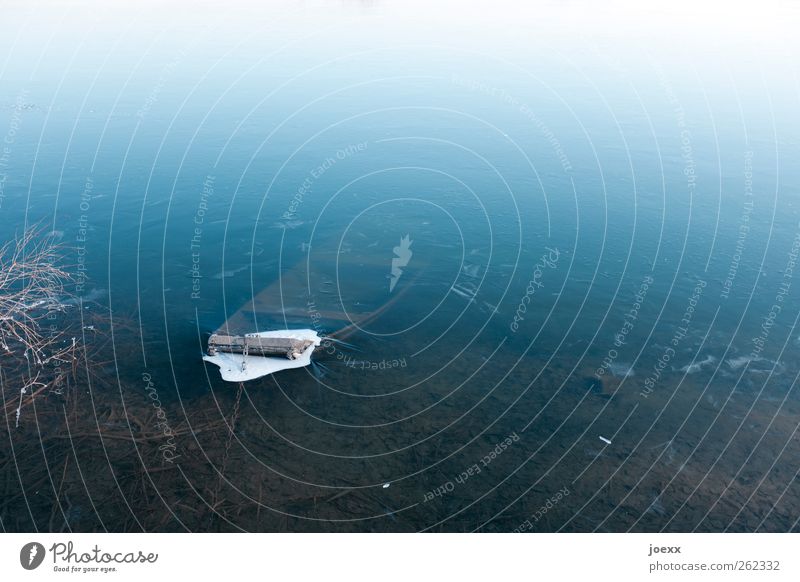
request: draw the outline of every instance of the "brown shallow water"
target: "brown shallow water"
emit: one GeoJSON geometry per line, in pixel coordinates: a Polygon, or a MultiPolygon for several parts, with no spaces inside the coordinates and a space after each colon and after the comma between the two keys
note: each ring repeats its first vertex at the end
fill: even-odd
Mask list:
{"type": "MultiPolygon", "coordinates": [[[[794,433],[800,409],[790,398],[784,406],[778,396],[791,369],[770,381],[768,393],[755,400],[762,378],[754,373],[732,396],[722,384],[707,383],[711,373],[669,374],[647,399],[641,397],[641,375],[607,379],[602,386],[590,381],[593,369],[575,369],[569,357],[549,362],[530,356],[515,364],[517,354],[501,350],[482,368],[480,358],[458,362],[451,373],[426,381],[424,391],[406,388],[408,378],[387,370],[363,370],[329,361],[326,380],[340,391],[327,389],[306,369],[246,384],[237,408],[238,386],[214,381],[214,392],[164,403],[160,412],[148,397],[147,380],[95,381],[90,392],[83,386],[66,400],[50,395],[25,408],[20,429],[5,425],[13,453],[3,455],[2,523],[5,530],[97,531],[419,531],[786,531],[796,526],[799,487],[792,468],[800,452],[794,433]],[[172,436],[163,433],[165,420],[172,436]]],[[[497,345],[478,345],[473,353],[490,355],[497,345]]],[[[413,359],[403,371],[424,361],[413,359]]]]}

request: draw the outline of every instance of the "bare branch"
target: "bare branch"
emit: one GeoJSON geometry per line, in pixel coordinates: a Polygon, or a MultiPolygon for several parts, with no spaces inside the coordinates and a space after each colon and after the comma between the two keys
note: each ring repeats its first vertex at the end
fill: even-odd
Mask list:
{"type": "Polygon", "coordinates": [[[74,337],[69,337],[63,315],[73,302],[65,286],[73,279],[62,264],[62,248],[40,230],[31,227],[14,241],[8,241],[0,247],[0,366],[11,372],[5,379],[11,379],[14,385],[19,384],[18,397],[5,401],[4,411],[9,412],[16,402],[16,424],[18,425],[24,397],[30,399],[48,387],[63,380],[60,364],[73,364],[82,346],[74,337]],[[63,326],[50,325],[60,320],[63,326]]]}

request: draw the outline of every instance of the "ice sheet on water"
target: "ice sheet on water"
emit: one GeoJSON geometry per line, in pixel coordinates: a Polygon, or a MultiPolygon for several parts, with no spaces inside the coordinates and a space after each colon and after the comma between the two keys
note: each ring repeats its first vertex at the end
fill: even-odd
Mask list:
{"type": "Polygon", "coordinates": [[[212,278],[217,280],[221,280],[225,278],[229,278],[234,276],[239,273],[247,269],[248,269],[249,265],[245,265],[238,268],[221,271],[220,273],[215,274],[212,278]]]}
{"type": "Polygon", "coordinates": [[[731,369],[736,371],[747,365],[750,373],[766,373],[779,374],[784,371],[784,365],[780,362],[759,356],[755,357],[747,356],[738,356],[740,357],[726,359],[726,362],[731,369]],[[761,362],[762,366],[757,367],[753,365],[761,362]]]}
{"type": "Polygon", "coordinates": [[[76,305],[80,303],[84,303],[97,302],[105,297],[107,293],[106,289],[94,288],[84,295],[79,297],[68,298],[62,302],[65,305],[76,305]]]}
{"type": "Polygon", "coordinates": [[[305,224],[305,221],[301,220],[293,219],[283,219],[272,224],[272,228],[291,230],[295,229],[305,224]]]}
{"type": "Polygon", "coordinates": [[[689,374],[700,372],[704,366],[716,364],[717,359],[709,354],[704,360],[689,364],[681,368],[680,371],[689,374]]]}
{"type": "Polygon", "coordinates": [[[462,270],[465,275],[471,278],[479,278],[479,273],[481,266],[480,264],[471,263],[467,262],[462,266],[462,270]]]}
{"type": "Polygon", "coordinates": [[[635,376],[635,371],[631,364],[623,362],[613,362],[609,365],[609,369],[614,376],[623,378],[635,376]]]}
{"type": "Polygon", "coordinates": [[[462,283],[456,283],[451,286],[451,291],[457,295],[465,299],[470,303],[474,301],[477,294],[477,289],[473,283],[467,282],[462,283]]]}
{"type": "MultiPolygon", "coordinates": [[[[739,369],[753,360],[753,358],[746,356],[739,356],[741,357],[731,358],[726,360],[726,362],[731,369],[735,370],[739,369]]],[[[755,361],[759,361],[761,358],[756,358],[755,361]]]]}
{"type": "Polygon", "coordinates": [[[311,363],[311,356],[315,348],[319,346],[321,341],[316,331],[308,329],[301,329],[297,330],[277,330],[252,334],[259,337],[288,338],[302,340],[309,340],[313,342],[300,356],[293,360],[281,357],[254,356],[219,352],[213,356],[205,355],[203,360],[218,366],[223,380],[231,382],[242,382],[252,380],[284,370],[305,367],[311,363]]]}

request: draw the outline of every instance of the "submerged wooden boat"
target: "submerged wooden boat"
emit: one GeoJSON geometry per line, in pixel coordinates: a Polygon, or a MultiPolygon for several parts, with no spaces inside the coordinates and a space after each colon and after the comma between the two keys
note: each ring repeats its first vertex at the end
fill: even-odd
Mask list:
{"type": "Polygon", "coordinates": [[[279,371],[309,365],[312,352],[326,338],[341,340],[362,329],[395,305],[413,284],[411,276],[399,286],[396,278],[390,279],[392,273],[387,256],[380,260],[362,256],[349,256],[336,252],[320,253],[316,252],[287,271],[234,312],[209,338],[208,352],[204,360],[219,366],[224,380],[246,381],[279,371]]]}

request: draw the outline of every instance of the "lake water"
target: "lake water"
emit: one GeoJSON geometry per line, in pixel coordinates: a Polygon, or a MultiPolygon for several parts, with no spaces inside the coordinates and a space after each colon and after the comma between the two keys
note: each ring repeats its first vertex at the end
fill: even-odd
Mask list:
{"type": "MultiPolygon", "coordinates": [[[[797,44],[787,25],[796,15],[725,13],[714,32],[675,13],[616,7],[498,4],[358,2],[182,7],[155,10],[139,3],[111,8],[55,3],[45,16],[22,3],[6,3],[0,29],[0,114],[3,239],[36,222],[70,248],[77,286],[88,307],[134,321],[135,335],[114,340],[116,398],[143,403],[142,374],[152,377],[176,424],[216,401],[219,419],[229,415],[238,389],[200,360],[209,334],[258,292],[293,273],[270,317],[253,322],[260,329],[311,327],[328,334],[356,322],[344,345],[317,353],[315,366],[246,383],[224,483],[275,519],[255,525],[228,515],[229,529],[456,531],[798,530],[800,401],[796,384],[800,346],[800,285],[795,276],[800,237],[800,190],[797,44]]],[[[188,456],[204,446],[200,437],[179,437],[183,478],[198,485],[207,477],[188,456]]],[[[127,529],[126,521],[86,517],[72,529],[127,529]]],[[[202,492],[181,504],[204,509],[202,492]]]]}

